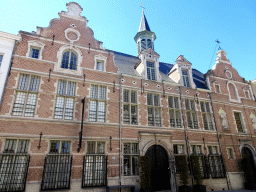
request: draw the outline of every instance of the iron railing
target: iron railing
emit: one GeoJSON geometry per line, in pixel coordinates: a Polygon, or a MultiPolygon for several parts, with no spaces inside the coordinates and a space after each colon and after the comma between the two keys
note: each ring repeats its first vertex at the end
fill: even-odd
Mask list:
{"type": "Polygon", "coordinates": [[[11,191],[25,191],[27,175],[30,160],[30,156],[29,155],[19,154],[1,154],[0,157],[0,191],[10,192],[11,191]]]}
{"type": "Polygon", "coordinates": [[[70,189],[71,168],[72,166],[72,155],[68,155],[64,154],[66,155],[48,155],[45,157],[45,161],[43,174],[41,186],[41,190],[45,190],[64,189],[70,189]]]}
{"type": "Polygon", "coordinates": [[[89,156],[89,154],[84,157],[83,163],[82,182],[82,188],[88,187],[105,186],[107,185],[107,156],[105,155],[101,155],[95,154],[97,155],[91,154],[89,156]]]}

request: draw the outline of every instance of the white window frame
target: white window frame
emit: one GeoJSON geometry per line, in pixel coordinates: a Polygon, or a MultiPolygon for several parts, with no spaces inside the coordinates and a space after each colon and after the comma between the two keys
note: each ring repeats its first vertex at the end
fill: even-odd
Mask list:
{"type": "Polygon", "coordinates": [[[183,83],[183,86],[188,88],[192,88],[192,85],[190,77],[190,70],[188,69],[182,68],[181,71],[181,75],[183,83]],[[185,85],[184,78],[185,75],[183,75],[183,71],[187,71],[187,75],[186,76],[188,81],[189,86],[188,87],[186,83],[185,85]]]}
{"type": "Polygon", "coordinates": [[[157,81],[157,73],[155,63],[155,61],[152,61],[146,60],[146,79],[152,81],[157,81]],[[153,66],[155,67],[148,67],[147,65],[148,61],[149,63],[153,63],[153,66]],[[148,79],[148,74],[149,76],[148,72],[148,68],[150,71],[150,79],[148,79]],[[153,75],[152,70],[154,70],[154,80],[152,75],[152,73],[153,75]]]}
{"type": "Polygon", "coordinates": [[[107,57],[106,57],[101,54],[97,54],[99,55],[95,55],[94,58],[94,64],[95,62],[94,66],[94,70],[106,72],[106,67],[107,57]],[[103,70],[97,70],[97,64],[98,62],[102,62],[103,64],[103,70]]]}
{"type": "Polygon", "coordinates": [[[168,97],[168,109],[169,115],[170,127],[172,127],[173,128],[171,125],[170,116],[170,112],[171,110],[174,111],[174,119],[175,123],[173,124],[175,124],[174,128],[176,128],[183,128],[182,113],[180,104],[180,100],[179,97],[170,95],[168,97]],[[181,123],[180,127],[177,126],[177,120],[176,116],[178,116],[175,114],[179,113],[180,115],[180,125],[181,123]],[[174,100],[174,98],[177,98],[178,100],[178,108],[176,108],[174,100]],[[173,105],[174,106],[170,107],[169,99],[172,98],[173,105]]]}
{"type": "Polygon", "coordinates": [[[186,98],[184,100],[184,107],[186,116],[187,128],[191,129],[192,130],[198,130],[200,129],[199,125],[200,125],[198,120],[197,105],[195,100],[194,99],[186,98]],[[190,119],[192,120],[192,129],[190,126],[189,128],[188,119],[187,113],[191,114],[190,115],[190,119]],[[193,118],[192,113],[195,113],[196,117],[197,124],[197,128],[195,128],[195,126],[193,118]],[[192,110],[191,107],[191,99],[193,102],[194,100],[195,110],[192,110]],[[186,100],[189,100],[189,109],[186,108],[186,100]]]}
{"type": "Polygon", "coordinates": [[[122,97],[123,105],[123,109],[122,107],[123,116],[122,123],[125,125],[138,125],[139,121],[138,123],[138,106],[137,101],[138,95],[136,90],[124,89],[123,90],[123,99],[122,97]],[[129,123],[124,123],[124,106],[127,105],[128,105],[129,109],[128,108],[129,112],[128,112],[129,114],[129,123]],[[134,106],[136,110],[137,123],[132,123],[132,118],[131,107],[134,106]],[[135,92],[136,93],[135,98],[135,103],[131,102],[131,92],[135,92]],[[128,102],[126,101],[124,101],[124,91],[129,91],[128,96],[128,102]]]}
{"type": "Polygon", "coordinates": [[[210,131],[214,131],[215,129],[214,127],[213,114],[211,107],[212,107],[210,102],[201,100],[200,103],[200,108],[202,117],[204,130],[210,131]],[[208,129],[205,129],[204,118],[203,114],[206,114],[206,118],[208,129]],[[208,112],[206,107],[206,103],[210,104],[209,105],[209,108],[210,112],[208,112]],[[202,109],[201,102],[203,103],[204,111],[203,113],[202,109]],[[211,120],[212,125],[212,129],[210,129],[210,122],[211,120]],[[210,120],[209,120],[208,115],[210,116],[210,120]]]}
{"type": "Polygon", "coordinates": [[[153,115],[154,121],[154,125],[149,125],[149,120],[147,125],[150,126],[161,127],[162,125],[162,116],[161,101],[161,95],[157,93],[147,92],[147,97],[146,95],[147,99],[147,121],[148,119],[148,109],[151,108],[153,109],[153,115]],[[155,110],[158,109],[159,109],[160,121],[160,125],[157,125],[156,121],[155,117],[156,119],[156,114],[155,110]],[[148,94],[152,94],[152,104],[150,105],[148,105],[148,94]],[[159,105],[155,105],[155,101],[154,96],[157,95],[158,97],[158,99],[159,105]]]}
{"type": "Polygon", "coordinates": [[[42,60],[42,53],[45,46],[45,44],[41,42],[34,40],[30,41],[28,41],[28,49],[26,55],[26,57],[33,59],[40,60],[42,60]],[[39,53],[38,58],[32,58],[31,55],[32,48],[34,48],[39,49],[39,53]]]}

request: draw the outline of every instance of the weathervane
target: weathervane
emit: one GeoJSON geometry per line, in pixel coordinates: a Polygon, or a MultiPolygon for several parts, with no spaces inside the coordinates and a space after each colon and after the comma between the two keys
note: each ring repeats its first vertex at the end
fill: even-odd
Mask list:
{"type": "Polygon", "coordinates": [[[221,43],[218,39],[214,42],[217,42],[219,46],[218,50],[221,50],[221,48],[219,44],[221,43]]]}
{"type": "Polygon", "coordinates": [[[147,9],[143,6],[144,2],[143,4],[142,2],[140,7],[142,8],[142,12],[144,12],[144,9],[147,9]]]}

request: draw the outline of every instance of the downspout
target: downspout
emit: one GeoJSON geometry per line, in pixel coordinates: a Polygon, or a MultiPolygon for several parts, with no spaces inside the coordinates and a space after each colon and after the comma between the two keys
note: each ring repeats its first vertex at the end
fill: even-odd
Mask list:
{"type": "MultiPolygon", "coordinates": [[[[187,132],[185,124],[184,112],[182,98],[181,90],[181,86],[179,86],[180,98],[181,107],[182,115],[184,129],[185,137],[186,144],[187,154],[188,164],[189,162],[190,175],[192,175],[191,172],[192,174],[192,169],[190,161],[190,157],[189,154],[190,154],[188,141],[187,132]]],[[[194,184],[193,177],[192,178],[192,185],[194,184]]]]}
{"type": "Polygon", "coordinates": [[[1,108],[2,100],[4,95],[4,91],[6,87],[8,77],[9,77],[12,64],[13,57],[14,51],[16,47],[17,40],[15,40],[14,47],[13,48],[11,57],[8,70],[7,73],[8,75],[6,77],[3,89],[3,91],[0,102],[0,106],[1,108]]]}
{"type": "MultiPolygon", "coordinates": [[[[122,169],[121,162],[121,157],[122,146],[121,144],[122,140],[121,136],[122,138],[122,117],[121,119],[122,111],[122,104],[121,100],[122,96],[122,80],[123,76],[121,73],[121,77],[119,79],[119,185],[121,186],[121,167],[122,169]]],[[[120,189],[121,192],[121,187],[120,189]]]]}
{"type": "Polygon", "coordinates": [[[216,121],[215,114],[213,106],[212,98],[211,97],[211,93],[208,92],[210,98],[212,110],[214,119],[215,127],[217,135],[218,141],[220,148],[221,158],[222,164],[223,164],[226,177],[227,187],[228,185],[228,190],[230,190],[230,181],[226,170],[226,166],[224,162],[223,155],[222,146],[220,141],[219,134],[217,127],[216,121]]]}

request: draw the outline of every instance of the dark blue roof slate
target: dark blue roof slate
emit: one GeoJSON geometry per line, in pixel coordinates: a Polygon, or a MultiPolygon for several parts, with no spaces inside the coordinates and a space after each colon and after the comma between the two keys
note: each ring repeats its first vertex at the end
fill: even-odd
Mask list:
{"type": "MultiPolygon", "coordinates": [[[[115,51],[107,50],[113,52],[114,52],[115,56],[114,62],[118,69],[118,72],[121,73],[130,75],[140,77],[140,74],[134,68],[134,67],[140,60],[138,57],[123,53],[115,51]]],[[[205,83],[204,76],[204,74],[199,71],[195,69],[192,69],[192,74],[194,83],[196,84],[197,88],[208,89],[205,83]]],[[[169,77],[168,74],[174,65],[174,64],[165,63],[163,62],[159,62],[159,70],[163,80],[173,82],[169,77]]]]}

